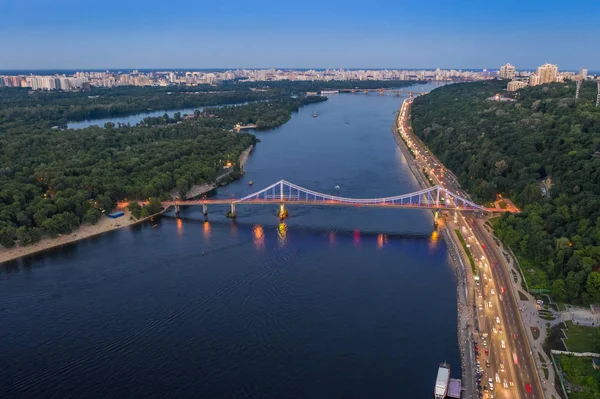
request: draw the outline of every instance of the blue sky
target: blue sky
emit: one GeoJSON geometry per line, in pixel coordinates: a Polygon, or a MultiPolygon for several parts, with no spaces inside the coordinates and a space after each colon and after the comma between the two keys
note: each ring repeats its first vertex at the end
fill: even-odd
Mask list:
{"type": "Polygon", "coordinates": [[[496,68],[509,61],[519,69],[531,68],[546,62],[557,63],[561,69],[600,69],[600,1],[508,0],[504,1],[452,0],[337,1],[189,0],[172,1],[86,0],[0,0],[0,69],[171,68],[293,67],[398,68],[496,68]]]}

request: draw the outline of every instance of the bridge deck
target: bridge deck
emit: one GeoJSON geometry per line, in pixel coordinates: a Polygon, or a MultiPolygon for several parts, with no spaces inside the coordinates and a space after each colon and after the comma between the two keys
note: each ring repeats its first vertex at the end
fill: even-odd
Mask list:
{"type": "MultiPolygon", "coordinates": [[[[218,199],[216,200],[199,200],[163,202],[164,207],[176,206],[177,205],[181,206],[224,205],[229,205],[233,203],[237,206],[246,204],[251,205],[260,205],[271,204],[276,205],[283,204],[317,206],[334,206],[357,207],[380,208],[407,209],[440,210],[471,211],[476,211],[480,210],[469,207],[460,207],[430,204],[414,204],[384,203],[355,203],[334,201],[308,200],[292,200],[286,199],[282,200],[246,200],[242,202],[235,202],[239,199],[218,199]]],[[[505,212],[505,210],[493,208],[485,208],[489,212],[505,212]]]]}

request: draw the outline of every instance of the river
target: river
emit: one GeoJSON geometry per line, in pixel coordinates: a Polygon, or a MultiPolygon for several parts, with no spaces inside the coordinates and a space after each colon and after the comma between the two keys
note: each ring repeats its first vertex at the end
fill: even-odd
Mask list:
{"type": "MultiPolygon", "coordinates": [[[[432,213],[416,210],[313,207],[287,207],[291,215],[285,224],[278,223],[275,206],[239,206],[235,224],[225,217],[226,207],[209,207],[209,223],[203,223],[201,209],[183,209],[181,220],[167,214],[155,222],[126,228],[4,265],[0,272],[0,356],[3,366],[0,397],[89,398],[145,397],[212,398],[431,398],[439,362],[451,362],[453,376],[460,377],[460,360],[456,328],[456,280],[447,255],[446,245],[432,229],[432,213]]],[[[249,158],[244,178],[218,190],[216,196],[226,198],[253,192],[282,178],[316,191],[331,192],[339,185],[339,195],[362,198],[397,195],[419,189],[391,135],[391,124],[403,97],[344,94],[330,97],[327,102],[305,106],[280,128],[255,133],[261,140],[249,158]]]]}
{"type": "Polygon", "coordinates": [[[191,115],[196,110],[202,111],[206,108],[216,108],[226,106],[237,106],[247,104],[249,102],[241,102],[243,103],[211,105],[171,110],[161,110],[145,112],[122,116],[115,116],[103,118],[69,122],[66,128],[75,129],[83,129],[95,125],[103,128],[105,124],[111,122],[115,124],[121,123],[122,124],[129,124],[133,126],[148,117],[156,117],[163,116],[165,113],[172,117],[175,113],[179,112],[182,116],[186,114],[191,115]]]}

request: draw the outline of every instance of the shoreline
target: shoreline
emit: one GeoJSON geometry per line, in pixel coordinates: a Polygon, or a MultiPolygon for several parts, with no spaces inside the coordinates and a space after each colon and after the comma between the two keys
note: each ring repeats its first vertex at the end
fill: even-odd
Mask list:
{"type": "Polygon", "coordinates": [[[138,220],[131,220],[131,213],[125,209],[120,209],[126,214],[116,219],[112,219],[105,215],[95,225],[83,224],[76,230],[69,234],[59,236],[54,238],[46,237],[34,244],[26,246],[16,246],[12,248],[4,248],[0,249],[0,265],[7,262],[16,260],[20,258],[79,241],[111,231],[141,223],[146,221],[156,215],[149,216],[138,220]]]}
{"type": "MultiPolygon", "coordinates": [[[[112,219],[105,215],[103,215],[96,225],[83,224],[76,230],[69,234],[59,236],[54,238],[46,237],[34,244],[26,246],[16,246],[12,248],[0,248],[0,265],[20,258],[38,253],[105,233],[144,222],[155,216],[163,213],[166,209],[155,215],[152,215],[142,219],[132,220],[130,212],[126,209],[120,209],[126,214],[116,219],[112,219]]],[[[191,188],[195,196],[201,195],[214,189],[219,185],[216,182],[209,184],[205,184],[191,188]]],[[[255,145],[251,145],[240,154],[239,161],[240,167],[243,169],[255,145]]]]}
{"type": "MultiPolygon", "coordinates": [[[[457,331],[459,347],[461,358],[462,392],[466,387],[467,381],[470,386],[474,380],[474,368],[471,362],[473,358],[471,351],[471,344],[473,333],[471,330],[474,324],[474,318],[470,311],[468,297],[468,284],[466,274],[467,273],[466,266],[462,259],[461,253],[458,249],[457,244],[448,230],[448,228],[444,228],[441,235],[447,243],[448,253],[448,257],[452,263],[457,281],[456,293],[457,305],[457,331]]],[[[430,187],[426,177],[420,169],[403,140],[398,132],[398,121],[401,115],[401,107],[394,118],[394,122],[392,128],[392,132],[398,147],[399,147],[405,158],[413,175],[422,189],[430,187]]]]}

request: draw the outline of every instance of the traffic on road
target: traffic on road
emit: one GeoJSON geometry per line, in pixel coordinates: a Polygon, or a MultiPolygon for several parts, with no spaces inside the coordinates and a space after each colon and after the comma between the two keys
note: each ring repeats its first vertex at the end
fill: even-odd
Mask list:
{"type": "MultiPolygon", "coordinates": [[[[473,345],[475,360],[475,375],[478,398],[519,398],[530,399],[543,397],[540,381],[520,315],[508,271],[494,241],[486,233],[486,215],[475,213],[465,215],[455,212],[450,215],[444,215],[447,221],[445,228],[459,231],[464,239],[475,263],[475,273],[469,273],[469,285],[476,316],[473,334],[475,338],[473,345]]],[[[408,116],[412,98],[403,103],[398,116],[398,132],[431,184],[437,184],[465,198],[469,198],[469,194],[462,190],[458,181],[412,132],[408,116]]]]}

